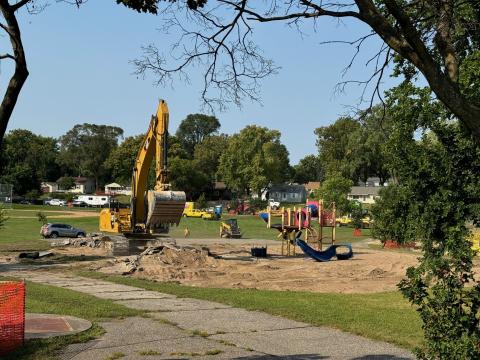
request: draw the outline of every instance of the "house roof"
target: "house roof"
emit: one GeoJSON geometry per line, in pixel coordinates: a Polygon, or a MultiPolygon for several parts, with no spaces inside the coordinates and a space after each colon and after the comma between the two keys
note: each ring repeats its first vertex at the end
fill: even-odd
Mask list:
{"type": "MultiPolygon", "coordinates": [[[[83,184],[90,180],[89,178],[77,176],[79,177],[73,177],[75,184],[83,184]]],[[[61,177],[55,182],[57,183],[61,182],[65,177],[61,177]]]]}
{"type": "Polygon", "coordinates": [[[315,190],[320,188],[320,182],[309,182],[304,185],[304,187],[308,190],[315,190]]]}
{"type": "Polygon", "coordinates": [[[380,189],[384,188],[380,186],[353,186],[350,191],[348,195],[372,195],[377,196],[380,189]]]}
{"type": "Polygon", "coordinates": [[[304,185],[292,184],[279,184],[277,185],[272,185],[269,190],[270,194],[272,192],[296,193],[300,193],[305,191],[305,189],[304,185]]]}
{"type": "Polygon", "coordinates": [[[214,189],[217,190],[225,190],[227,188],[225,182],[221,181],[216,181],[214,184],[214,189]]]}

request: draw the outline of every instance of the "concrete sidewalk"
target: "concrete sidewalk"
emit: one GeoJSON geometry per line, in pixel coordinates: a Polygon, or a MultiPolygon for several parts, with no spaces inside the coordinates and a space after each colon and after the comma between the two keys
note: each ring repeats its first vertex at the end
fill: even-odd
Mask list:
{"type": "Polygon", "coordinates": [[[371,340],[332,329],[315,326],[270,315],[260,312],[235,308],[222,304],[201,300],[175,297],[175,296],[109,282],[40,271],[11,271],[3,275],[13,276],[32,281],[70,289],[114,301],[130,308],[148,310],[150,316],[146,318],[134,317],[122,320],[100,323],[107,333],[99,339],[83,344],[69,345],[61,355],[62,359],[86,360],[91,359],[105,359],[116,354],[123,359],[256,359],[345,359],[368,360],[393,359],[397,360],[414,358],[411,353],[390,344],[371,340]]]}

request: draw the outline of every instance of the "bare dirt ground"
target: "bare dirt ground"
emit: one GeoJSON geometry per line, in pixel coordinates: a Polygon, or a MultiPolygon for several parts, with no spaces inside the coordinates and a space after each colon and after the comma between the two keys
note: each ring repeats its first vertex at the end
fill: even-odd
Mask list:
{"type": "MultiPolygon", "coordinates": [[[[211,244],[207,248],[201,249],[184,248],[180,249],[165,248],[159,253],[142,256],[138,261],[136,255],[125,258],[105,258],[99,261],[89,261],[88,257],[105,256],[107,250],[100,248],[76,247],[54,248],[55,255],[74,256],[85,255],[84,265],[101,272],[113,274],[121,274],[125,271],[126,259],[137,263],[135,272],[128,276],[151,279],[159,281],[173,281],[187,285],[201,287],[265,289],[333,293],[370,293],[397,290],[397,284],[404,277],[407,267],[417,264],[418,252],[370,249],[365,242],[353,247],[355,256],[350,260],[322,262],[316,262],[307,257],[297,247],[297,257],[280,256],[280,244],[268,246],[269,257],[265,259],[257,259],[250,256],[250,244],[211,244]]],[[[480,273],[480,260],[475,258],[475,272],[480,273]]]]}
{"type": "MultiPolygon", "coordinates": [[[[244,288],[339,293],[361,293],[378,292],[395,290],[398,283],[404,275],[407,267],[415,264],[418,254],[393,251],[380,251],[363,248],[354,249],[355,254],[352,259],[343,261],[317,262],[305,257],[298,248],[296,257],[280,256],[280,246],[268,246],[268,252],[273,255],[266,259],[252,259],[249,246],[241,245],[220,244],[208,246],[211,253],[217,257],[208,256],[205,252],[183,251],[165,249],[160,253],[142,257],[137,271],[130,276],[153,279],[160,281],[174,281],[191,286],[229,288],[244,288]]],[[[98,271],[110,273],[121,273],[122,263],[110,263],[98,271]]]]}

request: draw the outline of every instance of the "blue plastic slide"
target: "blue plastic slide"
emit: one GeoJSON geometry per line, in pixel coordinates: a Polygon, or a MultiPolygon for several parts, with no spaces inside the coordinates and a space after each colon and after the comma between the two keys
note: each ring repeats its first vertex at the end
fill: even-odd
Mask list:
{"type": "Polygon", "coordinates": [[[302,240],[297,236],[296,241],[297,244],[302,250],[305,254],[317,261],[325,262],[326,261],[330,261],[333,257],[337,257],[338,260],[345,260],[349,259],[353,257],[353,252],[351,244],[346,244],[332,245],[324,251],[318,251],[310,247],[306,242],[302,240]],[[346,253],[341,253],[337,254],[337,248],[345,247],[350,250],[346,253]]]}

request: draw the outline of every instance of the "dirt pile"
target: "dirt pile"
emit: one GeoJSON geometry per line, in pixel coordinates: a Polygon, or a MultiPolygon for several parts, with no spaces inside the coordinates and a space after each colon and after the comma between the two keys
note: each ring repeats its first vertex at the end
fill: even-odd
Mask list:
{"type": "Polygon", "coordinates": [[[110,262],[110,266],[102,269],[103,272],[114,273],[131,274],[137,272],[145,276],[161,277],[162,280],[168,281],[182,279],[191,279],[201,275],[204,269],[215,268],[216,259],[210,253],[208,248],[203,247],[179,246],[172,244],[162,244],[164,245],[153,246],[148,248],[139,255],[116,259],[110,262]]]}

